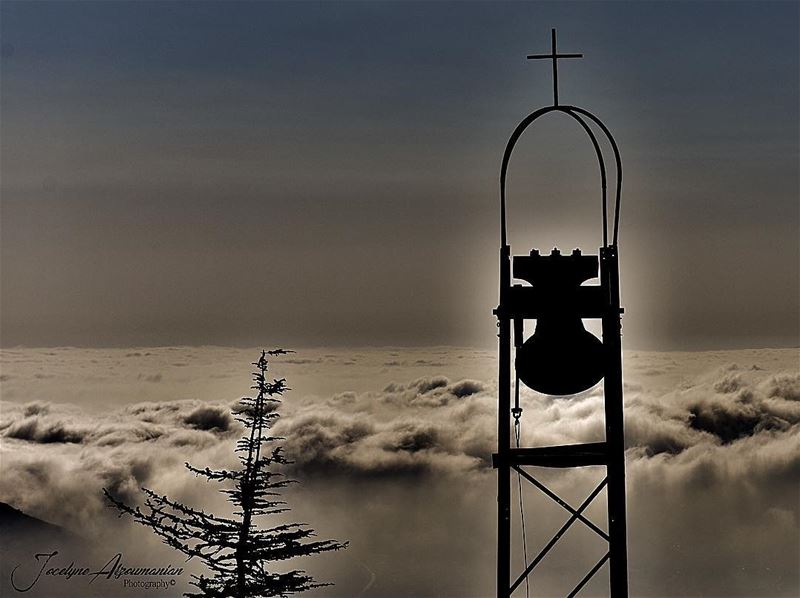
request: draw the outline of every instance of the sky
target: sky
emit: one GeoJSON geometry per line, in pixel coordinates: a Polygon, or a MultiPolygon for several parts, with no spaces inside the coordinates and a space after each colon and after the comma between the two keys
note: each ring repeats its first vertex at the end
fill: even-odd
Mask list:
{"type": "MultiPolygon", "coordinates": [[[[625,166],[620,244],[626,349],[687,350],[798,346],[800,331],[798,164],[798,4],[793,2],[459,2],[413,3],[21,2],[5,1],[1,5],[0,155],[0,342],[4,346],[122,347],[159,345],[410,346],[450,345],[492,347],[495,331],[491,310],[497,303],[498,169],[508,134],[527,113],[551,102],[550,66],[524,57],[549,50],[549,28],[558,27],[560,50],[585,54],[560,66],[560,101],[588,108],[603,119],[618,139],[625,166]]],[[[590,146],[568,119],[555,116],[524,138],[511,164],[509,194],[511,242],[515,253],[579,246],[588,254],[599,246],[599,184],[590,146]]]]}

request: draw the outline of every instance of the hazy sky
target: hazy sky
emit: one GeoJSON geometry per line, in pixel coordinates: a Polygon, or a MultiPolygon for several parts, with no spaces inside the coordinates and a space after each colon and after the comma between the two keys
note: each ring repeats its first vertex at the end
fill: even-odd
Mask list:
{"type": "MultiPolygon", "coordinates": [[[[548,51],[550,27],[558,27],[560,49],[586,55],[561,67],[561,101],[586,107],[602,117],[618,137],[625,165],[621,246],[626,348],[667,349],[798,345],[798,276],[798,4],[794,2],[532,3],[364,3],[2,2],[2,253],[2,345],[301,344],[331,345],[456,344],[493,345],[497,283],[497,171],[508,134],[528,112],[551,101],[549,66],[524,60],[526,54],[548,51]]],[[[515,251],[581,244],[586,253],[599,244],[598,179],[590,148],[573,123],[556,115],[523,141],[512,165],[509,193],[515,251]]]]}

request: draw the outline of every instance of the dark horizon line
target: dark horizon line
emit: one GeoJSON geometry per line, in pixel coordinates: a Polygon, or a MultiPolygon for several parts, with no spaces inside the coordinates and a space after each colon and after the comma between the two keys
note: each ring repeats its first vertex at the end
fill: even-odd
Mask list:
{"type": "MultiPolygon", "coordinates": [[[[306,350],[330,349],[334,350],[419,349],[463,349],[489,351],[497,349],[496,344],[488,345],[450,344],[445,343],[416,345],[400,343],[396,344],[357,344],[335,343],[326,345],[318,344],[306,344],[288,345],[284,343],[254,344],[250,345],[242,344],[188,343],[157,344],[102,344],[98,345],[80,344],[26,345],[23,344],[9,345],[0,344],[0,351],[59,349],[89,349],[104,350],[186,348],[255,349],[267,348],[273,346],[299,353],[306,350]]],[[[667,349],[632,347],[623,347],[623,352],[676,353],[729,352],[748,350],[800,350],[800,340],[796,344],[762,345],[743,345],[723,346],[711,344],[695,348],[671,348],[667,349]]]]}

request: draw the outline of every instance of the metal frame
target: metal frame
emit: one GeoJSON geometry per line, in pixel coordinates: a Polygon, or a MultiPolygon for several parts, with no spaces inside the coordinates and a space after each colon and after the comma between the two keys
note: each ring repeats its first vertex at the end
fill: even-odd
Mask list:
{"type": "MultiPolygon", "coordinates": [[[[504,152],[500,175],[501,224],[500,273],[500,304],[495,311],[499,329],[499,386],[498,453],[492,457],[498,472],[498,519],[497,596],[506,598],[521,584],[574,522],[579,520],[609,542],[609,550],[567,596],[575,596],[606,562],[610,562],[610,595],[614,598],[624,598],[628,596],[627,570],[624,440],[621,353],[621,336],[618,257],[617,248],[622,177],[622,164],[617,144],[607,127],[595,116],[581,107],[555,105],[537,110],[521,121],[512,134],[504,152]],[[516,320],[537,318],[536,288],[511,286],[511,250],[507,240],[506,211],[506,175],[513,149],[523,132],[537,119],[552,112],[561,112],[576,120],[588,135],[596,151],[600,170],[603,216],[603,245],[599,252],[600,286],[581,287],[580,317],[602,319],[605,420],[606,438],[604,442],[553,447],[511,448],[512,323],[516,320]],[[571,517],[524,571],[511,584],[511,473],[512,469],[571,513],[571,517]],[[607,476],[576,510],[523,469],[524,464],[545,467],[579,467],[602,464],[607,470],[607,476]],[[601,129],[612,148],[617,172],[612,242],[608,243],[607,197],[605,160],[595,134],[586,118],[601,129]],[[582,512],[604,487],[608,489],[608,534],[582,516],[582,512]]],[[[554,45],[552,59],[558,58],[554,45]]]]}

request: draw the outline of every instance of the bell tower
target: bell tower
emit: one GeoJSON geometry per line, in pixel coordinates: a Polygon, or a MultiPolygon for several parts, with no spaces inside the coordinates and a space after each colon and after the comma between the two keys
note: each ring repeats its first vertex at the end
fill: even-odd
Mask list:
{"type": "Polygon", "coordinates": [[[575,596],[608,561],[611,598],[627,598],[626,508],[621,345],[621,313],[619,289],[618,236],[622,174],[622,165],[618,145],[604,122],[583,108],[558,103],[558,59],[582,58],[582,54],[558,54],[556,46],[556,29],[552,29],[551,54],[527,56],[531,59],[551,59],[553,71],[553,105],[538,109],[523,119],[512,133],[503,156],[500,174],[500,207],[501,217],[499,306],[494,310],[499,325],[499,374],[498,449],[492,460],[498,472],[498,513],[497,598],[509,598],[528,577],[575,521],[587,526],[608,544],[608,551],[583,577],[564,588],[564,595],[575,596]],[[600,172],[602,212],[602,246],[593,254],[583,254],[579,248],[563,256],[556,248],[547,256],[534,249],[526,255],[512,255],[507,238],[506,203],[506,177],[512,152],[521,135],[537,120],[554,112],[569,116],[585,132],[596,153],[600,172]],[[569,396],[589,389],[602,380],[604,393],[605,439],[597,442],[556,446],[521,447],[519,434],[523,412],[519,391],[522,384],[535,391],[569,400],[569,396]],[[567,515],[564,525],[530,562],[526,554],[524,569],[512,575],[511,548],[511,470],[563,507],[567,515]],[[569,504],[533,476],[528,467],[565,468],[603,466],[607,475],[578,507],[569,504]],[[612,150],[616,176],[611,238],[609,232],[606,161],[597,135],[604,136],[612,150]],[[607,495],[608,515],[607,532],[582,513],[605,488],[607,495]],[[596,319],[602,323],[602,340],[585,329],[582,319],[596,319]],[[524,321],[536,321],[534,333],[524,340],[524,321]]]}

